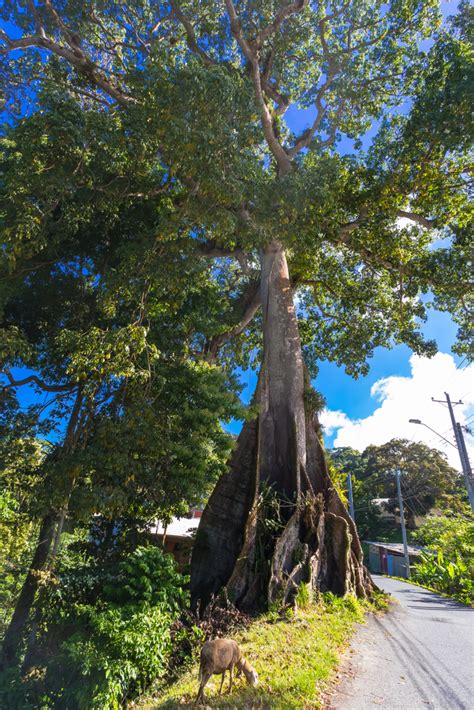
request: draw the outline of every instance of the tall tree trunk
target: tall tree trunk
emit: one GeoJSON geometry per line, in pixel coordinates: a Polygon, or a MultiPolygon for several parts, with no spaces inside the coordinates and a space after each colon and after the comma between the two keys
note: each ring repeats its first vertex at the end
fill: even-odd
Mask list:
{"type": "Polygon", "coordinates": [[[5,635],[2,648],[2,667],[12,666],[16,661],[24,632],[39,585],[39,573],[45,568],[54,535],[56,523],[56,514],[48,514],[43,519],[34,556],[21,591],[11,620],[5,635]]]}
{"type": "Polygon", "coordinates": [[[230,463],[229,471],[220,479],[202,516],[192,556],[191,571],[191,591],[193,604],[205,603],[225,585],[229,595],[242,610],[254,611],[276,600],[289,601],[301,583],[307,583],[314,589],[328,590],[340,594],[352,592],[361,597],[371,593],[373,585],[363,563],[363,557],[355,526],[330,480],[320,439],[316,414],[311,409],[310,384],[305,370],[286,257],[281,244],[275,240],[261,253],[264,356],[255,397],[259,412],[256,420],[245,424],[230,463]]]}
{"type": "MultiPolygon", "coordinates": [[[[43,518],[37,544],[29,570],[17,601],[13,615],[4,637],[0,661],[1,667],[7,667],[13,665],[17,662],[18,653],[22,642],[39,587],[40,573],[47,569],[50,552],[55,537],[55,547],[57,551],[62,530],[63,517],[55,511],[50,511],[43,518]]],[[[80,413],[84,399],[82,386],[79,386],[71,412],[62,449],[63,453],[70,453],[76,446],[81,429],[80,413]]],[[[69,479],[65,500],[66,506],[74,485],[74,476],[69,479]]],[[[31,640],[33,643],[35,634],[33,632],[31,640]]]]}
{"type": "Polygon", "coordinates": [[[279,243],[274,240],[262,254],[262,294],[264,361],[263,375],[264,379],[259,419],[259,474],[260,482],[266,481],[282,496],[295,501],[301,494],[301,477],[306,465],[304,393],[304,368],[296,314],[293,301],[286,257],[279,243]]]}

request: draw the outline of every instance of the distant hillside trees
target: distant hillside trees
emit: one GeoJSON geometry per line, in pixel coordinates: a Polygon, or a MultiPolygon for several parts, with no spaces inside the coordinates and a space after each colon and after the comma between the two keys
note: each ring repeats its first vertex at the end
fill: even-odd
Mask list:
{"type": "Polygon", "coordinates": [[[374,536],[380,528],[380,506],[374,505],[373,500],[379,498],[389,499],[385,508],[391,512],[398,512],[395,472],[398,468],[402,472],[401,483],[402,493],[405,504],[405,514],[408,527],[415,528],[415,517],[426,515],[433,508],[437,506],[444,509],[448,506],[454,513],[463,507],[464,490],[462,478],[449,464],[442,453],[421,443],[398,439],[394,439],[380,446],[369,446],[361,453],[347,447],[333,449],[328,453],[338,469],[346,473],[351,472],[353,477],[354,497],[357,523],[359,532],[363,537],[374,536]]]}

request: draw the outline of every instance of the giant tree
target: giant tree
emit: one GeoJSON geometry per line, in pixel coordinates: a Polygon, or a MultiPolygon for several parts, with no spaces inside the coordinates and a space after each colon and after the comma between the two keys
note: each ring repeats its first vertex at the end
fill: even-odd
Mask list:
{"type": "MultiPolygon", "coordinates": [[[[355,374],[365,371],[374,347],[403,341],[418,352],[433,353],[435,344],[424,342],[419,329],[428,304],[419,295],[431,291],[440,307],[452,310],[461,323],[461,347],[465,346],[466,275],[463,258],[467,244],[465,208],[467,186],[466,135],[459,128],[469,109],[467,87],[469,8],[462,6],[463,18],[447,32],[439,29],[438,4],[432,0],[380,2],[251,2],[140,1],[126,2],[46,2],[8,3],[4,15],[15,27],[15,32],[2,31],[3,74],[13,90],[5,99],[14,111],[33,95],[29,86],[46,77],[65,87],[79,110],[95,102],[110,119],[121,123],[124,142],[136,140],[155,158],[156,171],[146,162],[141,193],[148,207],[156,195],[172,188],[181,207],[172,220],[184,253],[216,262],[211,272],[222,291],[217,300],[223,314],[206,330],[203,357],[228,364],[256,362],[261,369],[254,399],[254,419],[245,423],[227,473],[220,479],[203,516],[191,566],[193,598],[205,600],[225,584],[239,606],[248,608],[291,595],[301,581],[340,593],[371,591],[354,525],[331,485],[323,455],[309,377],[318,358],[331,358],[355,374]],[[376,121],[380,131],[367,151],[358,143],[376,121]],[[300,132],[292,129],[294,109],[303,109],[308,125],[300,132]],[[421,42],[439,31],[429,56],[419,49],[421,42]],[[440,228],[452,241],[436,245],[440,228]],[[341,135],[346,137],[346,151],[339,150],[341,135]],[[347,140],[355,142],[348,155],[347,140]]],[[[105,184],[89,176],[97,194],[124,179],[120,162],[105,184]]]]}

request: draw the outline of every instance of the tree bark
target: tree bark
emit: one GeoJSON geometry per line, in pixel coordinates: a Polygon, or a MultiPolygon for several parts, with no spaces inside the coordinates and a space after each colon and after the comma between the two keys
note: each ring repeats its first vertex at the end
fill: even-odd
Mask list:
{"type": "MultiPolygon", "coordinates": [[[[13,615],[4,637],[0,661],[1,667],[8,667],[16,663],[20,647],[24,637],[29,617],[34,604],[40,581],[40,573],[46,570],[57,526],[57,533],[55,545],[56,550],[59,545],[63,521],[62,514],[58,516],[57,511],[50,511],[43,517],[39,536],[33,559],[15,607],[13,615]]],[[[84,400],[82,387],[79,386],[71,412],[62,449],[64,453],[69,453],[75,448],[81,429],[80,412],[84,400]]],[[[74,484],[74,478],[71,476],[65,499],[66,506],[74,484]]],[[[31,643],[28,651],[31,652],[31,643]]]]}
{"type": "Polygon", "coordinates": [[[304,368],[296,314],[292,294],[286,257],[280,244],[274,240],[262,254],[262,296],[264,363],[263,374],[264,380],[259,419],[259,472],[260,482],[266,481],[282,496],[295,501],[301,494],[301,474],[306,465],[304,394],[304,368]]]}
{"type": "Polygon", "coordinates": [[[363,555],[355,526],[330,480],[321,443],[317,416],[311,409],[311,388],[304,364],[286,257],[281,244],[274,240],[261,254],[261,283],[264,353],[255,398],[259,413],[256,420],[245,423],[227,472],[219,481],[202,516],[191,561],[191,593],[193,605],[206,604],[224,585],[233,602],[244,611],[253,612],[277,601],[290,602],[301,583],[310,585],[313,590],[331,591],[337,594],[353,593],[361,597],[370,595],[373,585],[363,562],[363,555]]]}
{"type": "Polygon", "coordinates": [[[2,648],[2,667],[8,667],[15,664],[24,632],[39,585],[39,574],[45,568],[54,535],[56,523],[56,514],[48,514],[43,519],[34,556],[21,591],[11,620],[5,635],[2,648]]]}

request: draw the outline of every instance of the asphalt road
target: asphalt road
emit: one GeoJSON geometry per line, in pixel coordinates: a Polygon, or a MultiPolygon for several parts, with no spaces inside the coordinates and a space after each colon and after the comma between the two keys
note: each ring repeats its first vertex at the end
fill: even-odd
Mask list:
{"type": "Polygon", "coordinates": [[[327,707],[336,710],[369,710],[378,706],[388,710],[413,710],[433,708],[437,710],[474,710],[474,609],[432,593],[417,586],[380,576],[373,576],[377,585],[394,596],[399,603],[391,605],[391,609],[386,615],[371,617],[356,633],[341,670],[341,679],[334,696],[328,699],[327,707]]]}

